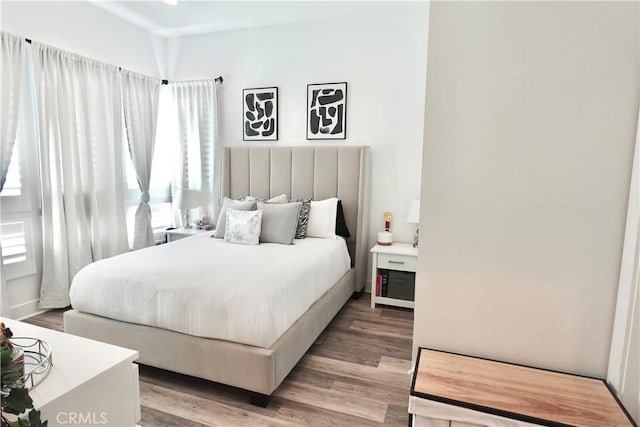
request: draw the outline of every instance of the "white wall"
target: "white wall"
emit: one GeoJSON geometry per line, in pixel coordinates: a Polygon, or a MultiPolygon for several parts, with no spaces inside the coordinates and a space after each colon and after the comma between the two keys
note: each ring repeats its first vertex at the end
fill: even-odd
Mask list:
{"type": "Polygon", "coordinates": [[[375,233],[384,227],[383,213],[390,210],[395,216],[392,227],[397,241],[411,241],[416,227],[405,222],[410,200],[419,196],[426,68],[427,3],[376,4],[372,11],[369,4],[362,3],[363,13],[355,16],[234,31],[169,40],[167,45],[168,77],[172,80],[204,79],[222,75],[224,79],[222,91],[222,140],[224,145],[250,144],[242,141],[242,88],[273,86],[279,87],[279,141],[271,145],[370,145],[372,149],[371,211],[371,243],[375,241],[375,233]],[[307,141],[305,124],[306,92],[307,83],[348,81],[347,139],[343,141],[307,141]]]}
{"type": "Polygon", "coordinates": [[[85,1],[9,1],[3,0],[0,5],[0,21],[2,30],[114,65],[151,76],[162,77],[164,61],[163,57],[164,41],[153,38],[148,32],[96,7],[85,1]]]}
{"type": "Polygon", "coordinates": [[[497,2],[475,3],[435,2],[430,9],[426,115],[423,155],[421,240],[415,315],[414,344],[600,377],[606,376],[615,306],[632,161],[639,88],[639,43],[638,2],[497,2]]]}
{"type": "MultiPolygon", "coordinates": [[[[0,26],[2,30],[114,65],[149,75],[159,77],[163,74],[164,56],[163,58],[164,41],[152,38],[149,33],[118,18],[86,2],[25,2],[3,1],[0,5],[0,26]]],[[[19,318],[30,315],[37,311],[41,276],[41,259],[37,258],[37,274],[8,281],[8,294],[13,316],[19,318]]],[[[41,246],[39,218],[37,211],[33,213],[34,222],[35,246],[41,246]]],[[[34,176],[26,177],[33,181],[34,176]]]]}

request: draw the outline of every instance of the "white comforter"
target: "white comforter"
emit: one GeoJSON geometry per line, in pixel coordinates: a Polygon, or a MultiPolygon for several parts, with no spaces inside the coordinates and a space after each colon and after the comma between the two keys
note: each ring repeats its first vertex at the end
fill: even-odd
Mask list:
{"type": "Polygon", "coordinates": [[[294,245],[262,244],[255,246],[236,245],[209,237],[210,233],[203,233],[164,245],[152,247],[124,254],[94,263],[82,269],[74,278],[70,292],[72,306],[76,310],[118,320],[163,328],[197,336],[226,340],[266,348],[270,346],[318,299],[350,268],[350,260],[345,241],[340,238],[336,240],[311,238],[296,240],[294,245]]]}

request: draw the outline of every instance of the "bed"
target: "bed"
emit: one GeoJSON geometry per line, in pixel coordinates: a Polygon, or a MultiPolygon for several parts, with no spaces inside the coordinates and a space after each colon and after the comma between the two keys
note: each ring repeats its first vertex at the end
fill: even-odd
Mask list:
{"type": "MultiPolygon", "coordinates": [[[[140,363],[245,389],[251,392],[251,402],[262,406],[349,298],[362,292],[365,286],[367,258],[369,148],[359,146],[331,147],[253,147],[225,147],[222,158],[222,195],[236,199],[247,194],[267,199],[283,193],[292,198],[309,198],[321,200],[337,196],[342,202],[344,218],[351,235],[348,239],[320,242],[324,238],[297,240],[294,246],[273,245],[274,257],[281,259],[311,258],[319,250],[333,254],[326,259],[331,266],[316,266],[317,271],[308,276],[312,265],[300,268],[281,280],[310,283],[299,296],[283,290],[270,296],[256,297],[259,288],[231,286],[239,280],[235,271],[243,262],[229,263],[230,271],[219,275],[232,283],[224,293],[213,295],[181,291],[176,282],[181,277],[206,277],[222,270],[214,260],[207,264],[198,258],[209,247],[225,245],[223,241],[202,234],[159,247],[148,248],[102,261],[108,271],[127,270],[129,286],[120,285],[109,277],[96,282],[96,294],[72,298],[83,303],[64,313],[64,329],[69,333],[138,350],[140,363]],[[164,302],[155,313],[141,315],[134,309],[152,294],[144,289],[146,284],[163,282],[164,302]],[[165,271],[160,278],[152,274],[172,259],[172,251],[192,252],[194,260],[192,266],[184,261],[173,277],[165,271]],[[227,316],[227,323],[221,321],[220,309],[246,304],[249,310],[239,310],[240,317],[227,316]],[[261,311],[271,314],[272,322],[260,322],[253,315],[261,311]],[[92,307],[92,301],[104,301],[103,307],[92,307]],[[217,301],[225,301],[219,308],[209,310],[217,301]],[[170,312],[169,307],[178,307],[177,314],[170,312]],[[218,326],[208,330],[203,324],[218,326]],[[188,305],[195,300],[201,303],[188,305]]],[[[251,248],[225,244],[237,252],[236,257],[251,257],[251,248]]],[[[277,289],[280,280],[270,280],[277,289]]]]}

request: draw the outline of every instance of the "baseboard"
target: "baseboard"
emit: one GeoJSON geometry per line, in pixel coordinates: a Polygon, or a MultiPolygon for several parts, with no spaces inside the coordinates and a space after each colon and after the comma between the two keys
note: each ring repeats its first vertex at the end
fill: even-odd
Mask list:
{"type": "Polygon", "coordinates": [[[27,318],[41,313],[47,310],[39,310],[39,299],[30,301],[11,307],[12,318],[18,320],[23,320],[27,318]]]}

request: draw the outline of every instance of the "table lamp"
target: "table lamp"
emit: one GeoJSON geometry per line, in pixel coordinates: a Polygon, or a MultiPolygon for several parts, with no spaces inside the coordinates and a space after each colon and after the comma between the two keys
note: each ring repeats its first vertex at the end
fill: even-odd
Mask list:
{"type": "MultiPolygon", "coordinates": [[[[406,220],[408,223],[417,224],[419,225],[420,219],[420,199],[415,199],[411,201],[409,209],[406,220]]],[[[419,226],[416,230],[416,234],[414,240],[413,247],[418,247],[418,240],[419,226]]]]}
{"type": "Polygon", "coordinates": [[[199,191],[186,189],[180,189],[176,191],[174,202],[174,206],[178,209],[182,211],[183,221],[182,228],[189,228],[189,210],[198,207],[200,202],[200,195],[199,191]]]}

